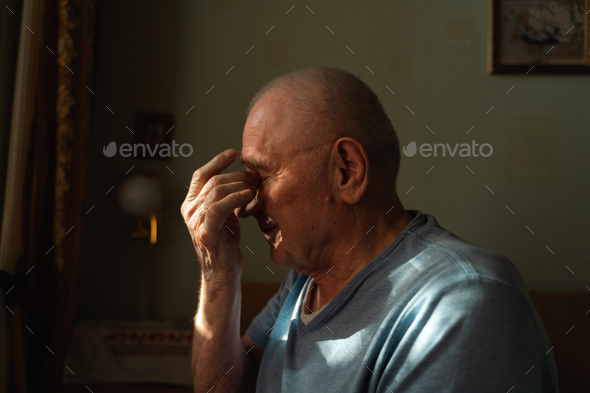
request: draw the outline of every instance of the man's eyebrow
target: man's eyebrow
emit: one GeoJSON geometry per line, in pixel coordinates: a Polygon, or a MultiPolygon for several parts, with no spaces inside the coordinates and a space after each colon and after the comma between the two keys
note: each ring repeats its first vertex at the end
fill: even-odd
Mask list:
{"type": "Polygon", "coordinates": [[[240,155],[240,159],[241,165],[247,168],[249,168],[259,173],[259,169],[269,169],[264,165],[260,164],[250,159],[243,159],[242,155],[240,155]]]}

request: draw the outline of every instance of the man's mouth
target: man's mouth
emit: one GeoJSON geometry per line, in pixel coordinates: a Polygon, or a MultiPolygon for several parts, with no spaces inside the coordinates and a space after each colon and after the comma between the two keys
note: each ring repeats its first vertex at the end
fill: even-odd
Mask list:
{"type": "Polygon", "coordinates": [[[278,229],[278,226],[274,226],[276,227],[267,228],[269,229],[262,230],[265,234],[269,234],[273,232],[276,229],[278,229]]]}

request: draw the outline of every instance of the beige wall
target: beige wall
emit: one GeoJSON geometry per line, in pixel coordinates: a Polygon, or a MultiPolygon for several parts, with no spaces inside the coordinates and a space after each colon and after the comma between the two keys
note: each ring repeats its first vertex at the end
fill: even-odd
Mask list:
{"type": "MultiPolygon", "coordinates": [[[[103,1],[99,10],[93,116],[86,206],[96,206],[86,217],[82,295],[82,317],[133,318],[139,277],[144,262],[150,262],[150,318],[192,317],[198,301],[198,262],[179,210],[192,172],[219,152],[230,147],[240,151],[245,108],[251,97],[268,79],[307,66],[337,66],[362,77],[380,97],[402,143],[490,143],[495,149],[490,158],[402,158],[398,187],[405,207],[434,215],[441,225],[461,237],[504,254],[518,266],[529,289],[585,291],[590,282],[588,203],[590,167],[588,163],[590,81],[587,76],[491,76],[486,73],[487,9],[485,2],[460,1],[394,2],[326,2],[310,5],[313,14],[304,5],[274,2],[200,1],[147,1],[125,2],[103,1]],[[164,185],[164,220],[160,243],[152,248],[134,242],[127,234],[133,223],[117,209],[114,191],[104,194],[123,180],[130,167],[132,173],[158,173],[164,185]],[[101,149],[111,141],[133,144],[133,136],[124,126],[133,127],[136,111],[173,112],[176,122],[175,141],[193,145],[194,156],[167,161],[104,157],[101,149]]],[[[287,271],[271,264],[267,244],[252,217],[242,223],[245,281],[280,281],[287,271]]],[[[241,170],[235,162],[229,170],[241,170]]]]}

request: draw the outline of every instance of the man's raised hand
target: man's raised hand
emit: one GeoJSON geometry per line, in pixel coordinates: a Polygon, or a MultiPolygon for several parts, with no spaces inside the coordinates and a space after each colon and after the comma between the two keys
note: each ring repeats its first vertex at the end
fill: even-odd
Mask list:
{"type": "Polygon", "coordinates": [[[260,176],[254,173],[243,171],[219,174],[232,163],[237,155],[234,149],[228,149],[215,157],[206,164],[194,172],[188,192],[180,210],[187,226],[200,262],[202,271],[205,277],[216,277],[222,279],[226,276],[241,275],[243,268],[243,255],[239,247],[240,237],[240,229],[237,217],[233,211],[246,204],[254,198],[256,191],[255,187],[260,181],[260,176]],[[225,153],[232,153],[229,157],[225,153]]]}

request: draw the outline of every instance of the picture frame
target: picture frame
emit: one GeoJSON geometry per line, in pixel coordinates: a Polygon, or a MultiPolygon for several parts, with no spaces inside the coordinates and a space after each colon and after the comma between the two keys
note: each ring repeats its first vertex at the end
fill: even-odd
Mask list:
{"type": "Polygon", "coordinates": [[[527,74],[531,72],[538,74],[590,74],[590,0],[489,0],[488,37],[488,74],[527,74]]]}
{"type": "MultiPolygon", "coordinates": [[[[154,151],[159,146],[167,144],[172,146],[174,122],[173,115],[164,113],[142,112],[138,112],[136,118],[136,128],[135,141],[139,144],[144,144],[154,151]]],[[[168,159],[171,157],[162,157],[159,153],[152,156],[140,157],[141,158],[153,158],[168,159]]]]}

